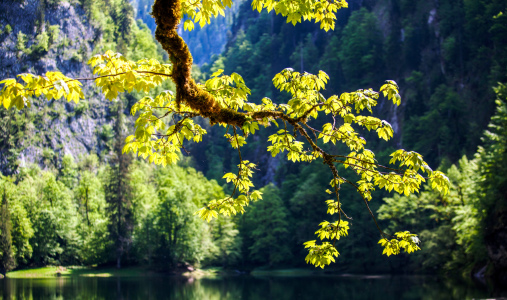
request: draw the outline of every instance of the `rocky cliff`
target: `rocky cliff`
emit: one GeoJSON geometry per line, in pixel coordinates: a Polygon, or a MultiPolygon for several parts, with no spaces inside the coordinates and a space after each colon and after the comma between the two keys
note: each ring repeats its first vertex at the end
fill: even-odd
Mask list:
{"type": "MultiPolygon", "coordinates": [[[[184,31],[182,25],[178,33],[181,35],[188,45],[194,59],[194,64],[201,65],[208,62],[213,55],[220,55],[224,50],[228,39],[232,36],[231,27],[237,17],[239,9],[244,0],[234,1],[232,8],[225,11],[225,16],[220,16],[211,20],[211,23],[202,28],[196,24],[194,31],[184,31]]],[[[142,20],[154,33],[156,26],[154,20],[150,13],[154,0],[130,0],[136,12],[136,18],[142,20]]]]}
{"type": "MultiPolygon", "coordinates": [[[[79,3],[73,2],[49,0],[8,0],[0,2],[0,73],[2,78],[11,78],[17,74],[27,72],[35,74],[43,74],[48,71],[59,71],[71,77],[78,78],[90,77],[92,73],[86,62],[93,53],[96,44],[103,39],[101,27],[91,23],[85,11],[79,3]]],[[[58,164],[64,154],[70,154],[77,159],[80,155],[92,152],[101,153],[104,149],[104,141],[108,138],[107,131],[111,129],[110,104],[89,81],[84,87],[85,99],[78,104],[68,103],[63,99],[47,103],[41,99],[33,99],[33,106],[20,112],[10,112],[10,114],[25,114],[25,122],[22,128],[13,129],[3,128],[4,131],[23,132],[15,137],[14,146],[18,149],[19,164],[36,163],[43,165],[58,164]]],[[[1,145],[2,153],[0,163],[0,171],[9,173],[6,166],[8,162],[6,145],[1,145]]]]}

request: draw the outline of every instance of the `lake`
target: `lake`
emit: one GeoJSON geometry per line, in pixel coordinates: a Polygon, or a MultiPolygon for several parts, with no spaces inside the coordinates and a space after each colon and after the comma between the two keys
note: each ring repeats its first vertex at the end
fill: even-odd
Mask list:
{"type": "Polygon", "coordinates": [[[335,276],[331,275],[321,276],[243,276],[229,276],[197,279],[189,278],[164,276],[142,277],[111,277],[107,278],[93,277],[62,277],[34,279],[0,279],[0,300],[35,299],[140,299],[144,300],[155,299],[269,299],[285,300],[308,299],[314,300],[325,299],[432,299],[482,299],[488,297],[488,293],[485,289],[456,282],[421,276],[335,276]]]}

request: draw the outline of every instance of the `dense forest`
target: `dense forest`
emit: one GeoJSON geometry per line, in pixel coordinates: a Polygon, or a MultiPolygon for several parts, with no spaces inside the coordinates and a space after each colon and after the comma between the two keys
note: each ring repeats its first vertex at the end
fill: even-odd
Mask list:
{"type": "MultiPolygon", "coordinates": [[[[291,97],[277,92],[270,80],[285,67],[315,73],[323,69],[330,77],[325,94],[379,86],[388,78],[398,82],[403,103],[399,108],[380,104],[376,112],[388,120],[396,131],[391,143],[370,143],[379,160],[386,160],[396,146],[419,151],[434,169],[445,171],[452,183],[449,195],[444,196],[427,188],[417,195],[400,196],[377,190],[370,205],[391,234],[402,228],[419,233],[422,250],[409,256],[383,257],[372,221],[352,189],[343,188],[340,196],[351,219],[351,237],[339,241],[340,257],[330,270],[363,273],[458,273],[466,277],[505,276],[506,207],[507,89],[507,30],[506,2],[498,0],[445,0],[425,2],[403,0],[379,1],[350,1],[348,9],[339,10],[335,31],[319,31],[319,25],[306,22],[294,26],[277,14],[252,11],[250,2],[243,3],[230,16],[186,39],[198,46],[201,67],[194,66],[194,78],[203,82],[219,69],[241,74],[252,92],[251,101],[259,103],[264,96],[280,104],[291,97]],[[227,41],[222,53],[203,63],[216,48],[206,48],[206,42],[218,34],[227,41]]],[[[250,205],[245,214],[206,223],[193,214],[203,205],[232,190],[221,178],[238,163],[238,154],[222,137],[226,129],[201,122],[208,132],[203,142],[190,145],[178,165],[159,167],[122,153],[124,139],[133,126],[129,108],[142,97],[135,93],[122,96],[119,101],[109,103],[91,86],[86,89],[86,100],[75,105],[56,101],[36,103],[21,111],[0,109],[0,161],[3,176],[0,185],[0,259],[2,272],[18,267],[49,265],[145,265],[164,272],[188,263],[196,266],[219,265],[228,268],[249,270],[256,267],[305,267],[303,242],[313,238],[317,224],[327,216],[322,204],[330,197],[324,193],[332,176],[317,164],[294,163],[271,157],[266,140],[277,128],[264,130],[242,150],[245,158],[259,165],[253,181],[262,190],[264,199],[250,205]]],[[[11,7],[0,14],[0,64],[3,79],[22,72],[38,73],[56,69],[84,76],[92,73],[83,65],[92,55],[113,49],[132,59],[155,58],[163,62],[167,57],[150,32],[149,2],[103,1],[11,1],[0,4],[11,7]],[[18,17],[31,8],[34,19],[21,22],[18,17]],[[61,22],[61,15],[71,16],[61,22]]]]}

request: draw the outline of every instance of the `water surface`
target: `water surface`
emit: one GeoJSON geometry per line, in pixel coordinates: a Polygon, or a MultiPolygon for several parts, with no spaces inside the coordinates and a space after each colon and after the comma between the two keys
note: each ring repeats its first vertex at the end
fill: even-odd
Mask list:
{"type": "Polygon", "coordinates": [[[330,276],[302,276],[298,277],[262,276],[229,276],[214,278],[192,279],[164,276],[139,278],[135,277],[114,278],[80,277],[32,279],[0,279],[0,299],[107,299],[140,299],[144,300],[155,299],[272,299],[282,300],[309,299],[313,300],[328,299],[408,299],[426,299],[430,300],[447,299],[483,299],[488,297],[488,292],[480,287],[428,277],[414,276],[330,276]]]}

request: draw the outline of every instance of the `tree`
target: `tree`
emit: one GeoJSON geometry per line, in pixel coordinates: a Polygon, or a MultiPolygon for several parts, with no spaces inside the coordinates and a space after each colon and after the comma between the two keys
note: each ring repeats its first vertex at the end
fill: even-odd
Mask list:
{"type": "MultiPolygon", "coordinates": [[[[507,84],[500,84],[494,89],[497,96],[496,102],[497,106],[495,115],[493,116],[489,125],[489,129],[485,131],[483,139],[484,146],[479,148],[477,155],[479,160],[479,173],[482,179],[480,182],[481,190],[480,201],[476,201],[473,208],[478,212],[480,219],[480,226],[483,230],[484,236],[484,240],[490,258],[493,264],[493,268],[498,275],[495,279],[505,284],[506,280],[505,274],[507,269],[506,256],[504,250],[506,247],[505,238],[506,230],[504,224],[507,217],[507,135],[507,84]]],[[[474,239],[475,235],[468,235],[468,239],[464,239],[472,249],[480,245],[481,240],[474,239]]]]}
{"type": "Polygon", "coordinates": [[[109,238],[108,224],[110,219],[106,212],[107,204],[105,200],[105,196],[104,185],[99,178],[104,174],[96,174],[95,172],[85,169],[80,172],[80,180],[74,192],[75,198],[79,203],[79,207],[80,221],[78,225],[77,232],[81,239],[81,243],[79,248],[80,252],[80,257],[85,264],[98,264],[106,262],[109,259],[108,250],[110,250],[111,242],[109,238]]]}
{"type": "Polygon", "coordinates": [[[132,166],[131,175],[131,184],[133,199],[133,205],[136,209],[133,210],[135,220],[134,233],[135,238],[133,248],[135,252],[135,256],[139,261],[147,263],[149,265],[153,265],[153,253],[157,246],[156,242],[155,217],[155,209],[159,201],[157,193],[157,189],[154,176],[154,166],[137,160],[132,166]]]}
{"type": "Polygon", "coordinates": [[[507,166],[507,104],[507,86],[500,83],[495,87],[497,110],[483,136],[483,145],[479,147],[473,160],[468,160],[465,156],[460,159],[458,165],[452,165],[446,172],[449,176],[451,184],[448,195],[443,196],[427,188],[418,195],[398,196],[384,199],[386,203],[382,205],[378,211],[380,220],[389,220],[388,230],[392,231],[400,226],[419,231],[422,238],[428,240],[420,256],[414,260],[414,267],[449,271],[476,272],[486,264],[491,265],[489,275],[496,276],[495,280],[505,283],[506,256],[502,249],[506,247],[502,237],[506,232],[504,222],[506,216],[507,166]]]}
{"type": "Polygon", "coordinates": [[[343,71],[347,76],[350,81],[360,85],[368,84],[378,78],[378,74],[381,69],[379,65],[382,60],[380,56],[382,44],[381,34],[377,26],[377,22],[374,15],[367,11],[364,7],[357,11],[353,12],[346,26],[345,26],[341,40],[341,47],[338,56],[342,62],[343,71]]]}
{"type": "Polygon", "coordinates": [[[157,240],[158,247],[155,251],[155,258],[157,265],[173,267],[182,262],[193,263],[199,263],[214,256],[221,255],[235,245],[224,240],[224,245],[219,245],[217,241],[213,241],[212,230],[196,216],[193,214],[197,208],[208,201],[224,194],[222,190],[215,181],[209,181],[201,174],[190,168],[184,168],[177,166],[172,166],[157,170],[155,178],[157,182],[158,202],[154,210],[155,218],[153,234],[157,240]]]}
{"type": "Polygon", "coordinates": [[[65,184],[64,185],[70,189],[74,189],[74,188],[77,184],[77,166],[72,155],[66,154],[64,156],[62,160],[62,167],[60,170],[58,180],[65,184]]]}
{"type": "Polygon", "coordinates": [[[7,162],[6,167],[2,171],[3,174],[11,174],[15,172],[17,168],[17,162],[16,162],[18,155],[16,148],[17,144],[16,134],[20,126],[19,121],[23,122],[22,118],[17,118],[16,114],[12,111],[2,111],[0,114],[0,159],[1,159],[7,162]]]}
{"type": "Polygon", "coordinates": [[[132,160],[131,154],[122,155],[121,150],[123,146],[123,118],[124,118],[121,100],[117,102],[117,118],[115,124],[115,133],[116,137],[109,171],[105,188],[105,197],[107,204],[107,211],[110,221],[108,226],[110,235],[114,242],[114,250],[116,254],[116,267],[121,269],[121,261],[125,253],[128,253],[132,243],[133,219],[132,196],[130,184],[130,167],[132,160]]]}
{"type": "Polygon", "coordinates": [[[33,247],[32,261],[36,264],[48,265],[49,264],[72,264],[78,262],[77,248],[78,244],[78,240],[75,231],[78,221],[76,213],[76,206],[72,200],[70,190],[61,182],[57,181],[55,175],[49,171],[44,171],[36,170],[33,175],[25,177],[22,182],[18,183],[17,190],[21,197],[28,214],[28,218],[32,221],[32,225],[34,233],[29,242],[33,247]]]}
{"type": "MultiPolygon", "coordinates": [[[[432,187],[447,193],[449,181],[442,172],[432,170],[419,153],[401,149],[392,153],[390,163],[398,166],[389,167],[377,162],[374,153],[366,148],[366,141],[353,127],[376,131],[380,139],[389,140],[394,134],[389,122],[362,113],[371,113],[381,94],[398,106],[401,102],[396,83],[388,80],[377,92],[371,89],[361,89],[354,92],[326,97],[322,94],[329,78],[322,70],[315,75],[286,68],[272,78],[275,88],[290,95],[291,99],[287,104],[277,104],[265,97],[260,104],[247,102],[250,91],[239,74],[224,75],[222,70],[217,70],[205,84],[197,84],[191,76],[193,58],[184,41],[178,34],[178,26],[183,17],[188,17],[184,22],[184,29],[192,31],[195,22],[203,26],[233,4],[229,0],[193,1],[156,0],[153,6],[153,13],[157,26],[155,36],[169,56],[171,64],[163,64],[154,59],[130,61],[120,54],[111,51],[92,57],[89,61],[96,75],[93,80],[109,100],[117,98],[119,93],[137,91],[146,93],[170,78],[176,86],[175,94],[166,90],[154,97],[146,96],[132,106],[132,114],[139,113],[135,126],[135,134],[127,137],[123,152],[135,154],[157,164],[167,165],[177,161],[186,141],[200,142],[206,133],[205,129],[193,119],[200,117],[208,120],[211,125],[217,125],[226,127],[225,138],[238,153],[239,161],[236,173],[226,173],[223,178],[234,186],[231,195],[213,200],[196,213],[203,219],[209,221],[221,214],[228,216],[244,212],[247,205],[262,198],[262,193],[252,189],[253,185],[251,181],[256,165],[242,158],[241,149],[247,142],[247,137],[259,130],[259,126],[267,127],[273,124],[281,127],[278,132],[269,136],[268,141],[272,143],[267,150],[274,156],[287,151],[287,159],[294,162],[312,162],[320,160],[329,168],[333,177],[330,183],[332,199],[326,201],[329,215],[337,215],[336,221],[321,223],[317,235],[323,242],[310,241],[304,244],[308,251],[307,262],[322,267],[331,263],[338,254],[335,241],[348,234],[348,224],[339,195],[342,184],[349,184],[357,191],[378,228],[384,252],[388,256],[404,250],[409,253],[418,250],[416,235],[406,231],[388,235],[378,225],[368,203],[372,198],[371,191],[377,188],[408,195],[419,190],[421,183],[429,180],[432,187]],[[346,152],[337,154],[336,148],[324,144],[341,142],[349,148],[346,152]],[[338,174],[338,164],[351,169],[355,178],[338,174]],[[315,119],[328,121],[320,129],[312,128],[315,119]],[[419,172],[426,173],[425,178],[419,172]]],[[[48,72],[43,76],[19,74],[22,83],[15,79],[4,79],[0,99],[5,108],[16,107],[20,109],[30,104],[32,96],[44,96],[50,100],[64,97],[69,101],[78,101],[84,97],[78,80],[70,78],[58,72],[48,72]]],[[[323,30],[334,29],[337,10],[348,6],[344,0],[315,2],[305,0],[296,5],[290,0],[254,0],[251,5],[260,12],[265,8],[283,16],[295,25],[303,19],[320,23],[323,30]]]]}
{"type": "Polygon", "coordinates": [[[12,225],[10,216],[9,205],[9,198],[7,190],[7,186],[10,182],[3,181],[2,192],[0,207],[0,274],[5,276],[7,272],[13,269],[16,265],[13,252],[11,230],[12,232],[12,225]]]}
{"type": "Polygon", "coordinates": [[[242,225],[242,232],[245,237],[245,241],[249,240],[248,249],[251,260],[257,262],[266,264],[275,265],[290,261],[291,257],[289,238],[289,231],[288,212],[282,200],[279,196],[280,192],[272,183],[260,190],[262,191],[264,200],[253,204],[242,225]]]}
{"type": "Polygon", "coordinates": [[[33,248],[30,244],[30,240],[34,234],[33,226],[31,221],[28,217],[27,212],[21,200],[22,197],[17,196],[12,199],[9,204],[9,209],[11,212],[12,231],[11,232],[13,249],[15,254],[15,260],[18,265],[27,263],[31,257],[33,252],[33,248]]]}
{"type": "Polygon", "coordinates": [[[235,265],[241,257],[241,252],[242,240],[239,236],[239,231],[236,227],[236,225],[229,217],[222,217],[211,223],[211,231],[213,238],[213,244],[216,246],[209,251],[213,254],[212,261],[220,264],[225,267],[235,265]]]}
{"type": "Polygon", "coordinates": [[[402,267],[412,262],[414,268],[429,271],[458,271],[463,272],[468,271],[478,263],[483,263],[486,256],[482,241],[480,224],[481,214],[476,204],[481,201],[478,193],[479,189],[480,175],[478,171],[477,159],[469,160],[464,155],[457,165],[452,165],[446,172],[449,176],[451,183],[448,194],[443,196],[425,186],[423,191],[418,195],[400,196],[395,194],[393,198],[385,198],[385,203],[378,209],[379,219],[389,221],[388,230],[392,232],[398,227],[402,226],[408,229],[420,232],[421,238],[426,241],[423,245],[423,249],[417,257],[400,262],[402,267]]]}

